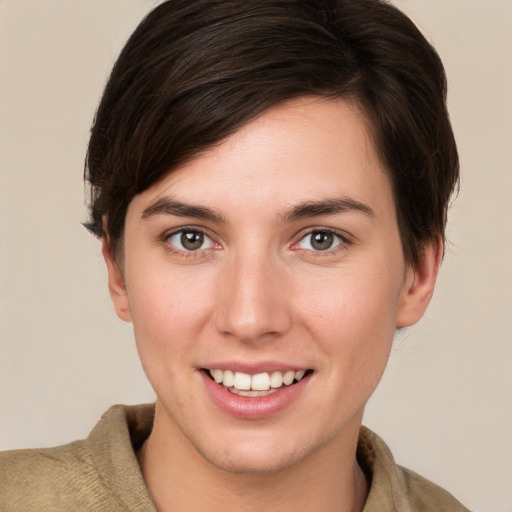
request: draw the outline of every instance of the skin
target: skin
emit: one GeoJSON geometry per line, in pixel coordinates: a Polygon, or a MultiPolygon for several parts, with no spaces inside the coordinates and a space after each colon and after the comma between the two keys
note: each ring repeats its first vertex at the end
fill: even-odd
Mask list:
{"type": "Polygon", "coordinates": [[[412,325],[422,317],[432,295],[442,250],[439,239],[426,244],[416,268],[405,265],[389,179],[373,147],[364,115],[351,103],[308,98],[288,102],[262,115],[213,149],[196,158],[132,200],[126,217],[122,265],[113,255],[107,238],[103,244],[109,275],[109,288],[118,316],[133,325],[140,358],[157,396],[154,430],[138,455],[142,470],[158,510],[269,510],[362,510],[369,488],[354,456],[365,404],[379,382],[386,364],[396,328],[412,325]],[[220,409],[205,391],[203,370],[227,361],[233,364],[286,364],[312,371],[297,398],[280,412],[261,419],[237,418],[220,409]],[[207,233],[199,250],[186,250],[181,243],[181,230],[207,233]],[[325,251],[312,244],[311,232],[332,233],[332,246],[325,251]],[[183,208],[184,204],[207,208],[210,217],[183,208]],[[320,204],[316,211],[303,205],[320,204]]]}

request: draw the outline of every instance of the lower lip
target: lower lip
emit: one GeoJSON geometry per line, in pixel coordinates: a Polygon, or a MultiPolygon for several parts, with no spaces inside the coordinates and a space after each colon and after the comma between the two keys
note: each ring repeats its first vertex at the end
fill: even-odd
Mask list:
{"type": "Polygon", "coordinates": [[[275,392],[265,396],[255,397],[249,397],[237,395],[230,392],[210,378],[205,371],[200,371],[201,377],[208,393],[213,402],[225,413],[238,418],[254,420],[267,418],[276,414],[290,406],[303,392],[308,384],[311,375],[304,377],[301,381],[289,386],[283,386],[275,392]]]}

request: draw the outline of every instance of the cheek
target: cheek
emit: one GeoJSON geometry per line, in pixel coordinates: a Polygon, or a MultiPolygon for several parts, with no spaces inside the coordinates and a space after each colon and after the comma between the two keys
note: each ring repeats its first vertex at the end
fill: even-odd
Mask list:
{"type": "Polygon", "coordinates": [[[316,344],[316,348],[323,354],[321,371],[326,376],[325,397],[332,397],[323,404],[325,416],[332,415],[332,411],[338,411],[339,421],[343,422],[348,414],[354,414],[363,407],[374,391],[380,380],[387,364],[395,331],[395,323],[398,291],[396,285],[389,280],[382,280],[374,273],[365,272],[365,278],[356,276],[354,271],[340,276],[336,286],[329,287],[327,282],[324,287],[324,293],[310,294],[310,299],[307,303],[307,319],[303,321],[316,344]]]}
{"type": "Polygon", "coordinates": [[[141,358],[144,365],[146,359],[153,357],[164,358],[168,361],[181,359],[193,346],[197,340],[197,334],[202,330],[210,315],[213,301],[211,300],[212,288],[205,276],[198,276],[191,270],[187,269],[179,272],[164,271],[160,272],[147,272],[128,283],[128,291],[136,341],[141,358]]]}
{"type": "Polygon", "coordinates": [[[352,367],[384,366],[388,356],[395,330],[401,279],[400,273],[388,268],[381,271],[373,265],[347,268],[322,278],[318,276],[309,283],[304,283],[299,293],[304,297],[302,301],[304,323],[321,345],[322,350],[332,357],[334,361],[342,360],[352,367]]]}

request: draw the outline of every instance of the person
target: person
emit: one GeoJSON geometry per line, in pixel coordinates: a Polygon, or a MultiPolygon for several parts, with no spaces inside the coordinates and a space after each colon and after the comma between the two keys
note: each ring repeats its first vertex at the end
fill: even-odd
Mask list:
{"type": "Polygon", "coordinates": [[[0,508],[6,512],[22,510],[219,510],[410,511],[468,510],[444,489],[397,465],[384,441],[361,425],[364,407],[384,372],[395,332],[418,322],[429,304],[443,252],[447,205],[459,179],[457,151],[446,108],[446,78],[440,58],[411,21],[395,7],[381,0],[221,0],[170,0],[156,7],[132,34],[114,67],[95,117],[87,155],[85,178],[90,186],[90,220],[86,226],[102,240],[109,289],[118,317],[132,323],[140,359],[157,397],[156,405],[115,406],[105,414],[87,439],[56,448],[5,452],[0,457],[0,508]]]}

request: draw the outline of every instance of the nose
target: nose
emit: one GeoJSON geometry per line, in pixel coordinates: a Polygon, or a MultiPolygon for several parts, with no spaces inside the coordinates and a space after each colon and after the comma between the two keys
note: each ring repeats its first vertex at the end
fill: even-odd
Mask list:
{"type": "Polygon", "coordinates": [[[219,293],[216,308],[216,328],[222,335],[229,335],[245,343],[250,343],[260,341],[264,339],[274,339],[288,331],[292,323],[291,303],[287,284],[286,271],[282,264],[265,253],[257,255],[253,253],[250,257],[248,254],[232,259],[226,266],[220,277],[218,287],[219,293]]]}

